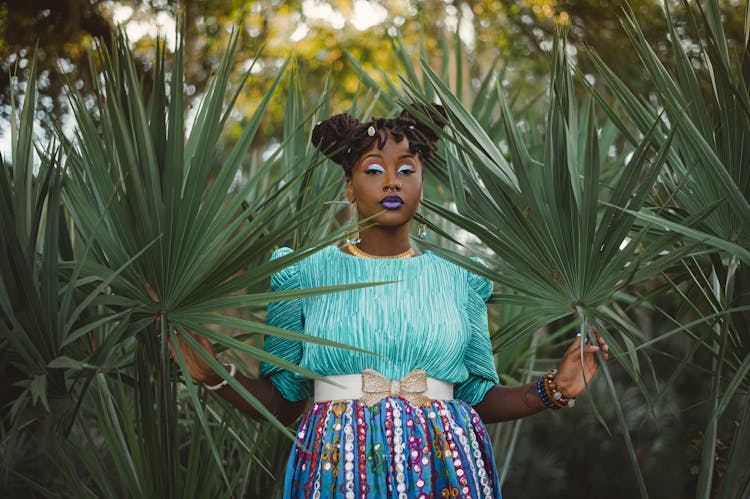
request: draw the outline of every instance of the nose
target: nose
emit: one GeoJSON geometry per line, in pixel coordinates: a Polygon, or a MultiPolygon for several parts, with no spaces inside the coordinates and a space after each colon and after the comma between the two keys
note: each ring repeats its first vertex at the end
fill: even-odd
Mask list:
{"type": "Polygon", "coordinates": [[[397,176],[393,174],[394,173],[389,171],[386,174],[384,179],[385,181],[383,188],[384,192],[399,192],[401,188],[401,184],[397,182],[397,176]]]}
{"type": "Polygon", "coordinates": [[[384,185],[383,190],[386,192],[399,192],[401,188],[401,184],[394,182],[388,182],[384,185]]]}

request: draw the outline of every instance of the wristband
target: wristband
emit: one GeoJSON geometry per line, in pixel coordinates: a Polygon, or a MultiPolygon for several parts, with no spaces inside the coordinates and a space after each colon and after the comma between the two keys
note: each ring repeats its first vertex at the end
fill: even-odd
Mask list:
{"type": "Polygon", "coordinates": [[[543,374],[538,378],[537,383],[537,393],[540,398],[546,407],[550,409],[557,410],[561,408],[555,405],[548,396],[546,392],[545,386],[545,382],[546,374],[543,374]]]}
{"type": "Polygon", "coordinates": [[[554,382],[554,379],[557,373],[557,370],[551,370],[539,377],[537,384],[537,392],[546,407],[556,410],[573,407],[575,403],[575,398],[565,398],[557,388],[554,382]]]}
{"type": "MultiPolygon", "coordinates": [[[[218,390],[228,385],[228,379],[223,379],[220,383],[213,385],[208,385],[204,383],[204,387],[209,390],[214,391],[218,390]]],[[[236,373],[236,368],[235,364],[231,363],[229,364],[225,364],[224,366],[229,368],[229,376],[234,377],[236,373]]]]}

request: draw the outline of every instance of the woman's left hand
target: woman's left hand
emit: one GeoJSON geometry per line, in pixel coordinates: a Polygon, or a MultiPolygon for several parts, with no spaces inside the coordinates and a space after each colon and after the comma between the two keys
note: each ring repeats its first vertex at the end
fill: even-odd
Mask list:
{"type": "Polygon", "coordinates": [[[603,359],[608,360],[608,346],[596,329],[591,328],[598,344],[597,346],[587,341],[583,348],[583,359],[581,359],[580,344],[582,340],[582,336],[577,336],[564,355],[555,378],[557,388],[565,398],[576,398],[585,388],[587,383],[591,382],[600,362],[595,353],[601,350],[603,359]]]}

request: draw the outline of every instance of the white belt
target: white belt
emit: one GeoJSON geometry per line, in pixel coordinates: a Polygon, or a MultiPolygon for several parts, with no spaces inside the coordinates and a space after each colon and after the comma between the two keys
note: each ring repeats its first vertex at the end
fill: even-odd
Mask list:
{"type": "Polygon", "coordinates": [[[453,384],[448,382],[428,377],[425,371],[416,369],[408,373],[400,380],[389,380],[377,371],[370,369],[366,369],[360,374],[339,375],[329,376],[321,380],[314,380],[314,402],[320,402],[334,400],[345,400],[358,399],[370,407],[387,397],[402,397],[414,405],[429,405],[431,400],[453,400],[453,384]]]}

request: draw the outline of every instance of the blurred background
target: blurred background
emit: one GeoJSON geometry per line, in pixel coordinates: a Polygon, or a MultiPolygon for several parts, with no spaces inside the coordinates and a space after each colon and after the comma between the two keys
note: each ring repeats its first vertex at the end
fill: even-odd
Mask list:
{"type": "MultiPolygon", "coordinates": [[[[257,373],[263,318],[268,277],[281,267],[264,265],[273,247],[311,248],[341,237],[350,213],[321,202],[339,197],[342,174],[313,153],[307,137],[314,120],[345,109],[359,116],[394,114],[407,95],[428,100],[441,93],[429,84],[424,67],[431,67],[458,102],[447,107],[454,122],[469,126],[468,112],[487,134],[479,149],[515,167],[525,153],[533,164],[555,169],[550,143],[554,130],[567,135],[567,161],[584,160],[586,128],[598,137],[594,200],[615,203],[622,171],[635,162],[641,144],[653,145],[633,178],[645,182],[643,212],[664,217],[674,227],[639,218],[620,246],[638,257],[589,312],[534,314],[507,276],[501,243],[489,243],[492,224],[475,229],[481,213],[465,211],[451,176],[456,157],[481,162],[462,135],[428,176],[427,199],[468,218],[462,222],[430,209],[431,244],[487,260],[498,286],[488,311],[501,381],[518,384],[553,366],[580,325],[603,324],[617,355],[575,408],[491,427],[506,498],[749,497],[750,404],[748,228],[750,79],[748,4],[739,0],[607,2],[539,0],[305,1],[167,0],[0,0],[0,152],[4,161],[3,287],[0,296],[0,399],[2,415],[0,497],[269,497],[279,493],[279,479],[292,440],[277,426],[249,421],[185,379],[178,366],[163,362],[166,338],[212,320],[209,332],[249,345],[236,354],[250,376],[257,373]],[[140,174],[162,188],[183,156],[169,156],[177,123],[184,123],[185,166],[205,148],[205,173],[187,165],[182,190],[198,189],[189,202],[209,211],[221,205],[218,184],[239,199],[224,212],[248,219],[247,229],[216,219],[217,232],[194,226],[207,239],[194,255],[213,254],[210,236],[221,233],[230,252],[215,256],[219,277],[162,272],[159,266],[184,270],[205,264],[156,250],[162,229],[142,226],[150,210],[127,198],[140,188],[126,183],[140,174]],[[566,94],[565,125],[554,129],[554,102],[566,94]],[[116,158],[102,179],[94,171],[106,158],[116,158]],[[675,259],[642,271],[667,252],[675,259]],[[711,191],[702,198],[686,177],[711,191]],[[561,76],[553,71],[558,57],[567,60],[561,76]],[[143,290],[153,282],[161,304],[143,290]],[[513,140],[513,129],[525,144],[522,155],[513,140]],[[219,309],[232,319],[205,319],[219,309]],[[650,178],[646,162],[663,170],[650,178]],[[107,192],[106,183],[129,185],[107,192]],[[133,144],[118,143],[117,130],[133,144]]],[[[496,193],[481,170],[475,188],[496,193]]],[[[164,193],[164,221],[176,214],[164,193]]]]}

